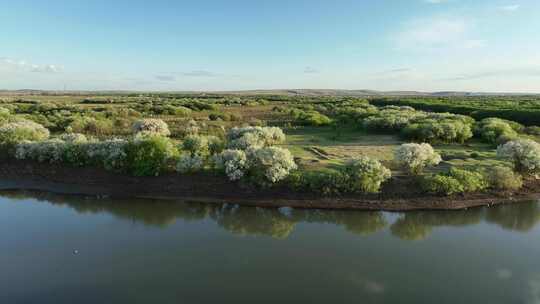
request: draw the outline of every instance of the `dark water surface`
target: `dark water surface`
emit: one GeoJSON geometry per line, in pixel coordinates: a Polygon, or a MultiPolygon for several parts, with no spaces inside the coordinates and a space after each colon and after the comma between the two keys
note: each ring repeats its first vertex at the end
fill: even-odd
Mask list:
{"type": "Polygon", "coordinates": [[[336,211],[275,210],[199,204],[188,204],[153,201],[124,201],[24,193],[0,193],[0,303],[338,303],[540,303],[540,203],[536,202],[452,212],[431,212],[395,213],[336,211]]]}

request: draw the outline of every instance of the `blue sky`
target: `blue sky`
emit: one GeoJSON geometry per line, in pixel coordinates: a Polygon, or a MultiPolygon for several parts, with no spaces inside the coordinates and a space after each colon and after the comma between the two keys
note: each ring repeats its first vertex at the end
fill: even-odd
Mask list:
{"type": "Polygon", "coordinates": [[[148,1],[10,0],[0,0],[0,89],[19,89],[24,88],[90,90],[120,89],[131,90],[216,90],[313,88],[441,91],[446,90],[529,92],[540,92],[540,0],[380,0],[376,1],[346,0],[296,0],[250,1],[244,0],[148,1]]]}

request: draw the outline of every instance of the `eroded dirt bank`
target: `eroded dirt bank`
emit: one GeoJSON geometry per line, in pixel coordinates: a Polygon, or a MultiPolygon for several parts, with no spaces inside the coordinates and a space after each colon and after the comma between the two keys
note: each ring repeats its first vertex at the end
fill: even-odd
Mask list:
{"type": "Polygon", "coordinates": [[[78,168],[66,166],[14,160],[0,160],[0,190],[38,190],[64,194],[75,194],[117,197],[152,198],[183,201],[215,203],[230,203],[253,206],[268,207],[285,207],[327,209],[347,209],[401,211],[424,209],[459,209],[529,200],[540,199],[540,180],[528,180],[522,190],[512,193],[483,193],[444,197],[433,196],[420,193],[417,186],[412,180],[405,178],[394,178],[385,185],[380,194],[366,195],[355,195],[327,198],[312,194],[296,193],[284,188],[261,190],[249,189],[228,181],[222,176],[206,174],[182,175],[171,173],[156,177],[137,177],[109,172],[98,168],[78,168]]]}

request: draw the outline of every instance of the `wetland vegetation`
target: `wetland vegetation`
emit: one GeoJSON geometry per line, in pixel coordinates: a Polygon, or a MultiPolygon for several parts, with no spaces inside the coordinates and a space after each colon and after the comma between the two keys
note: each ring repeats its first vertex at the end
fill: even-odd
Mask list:
{"type": "Polygon", "coordinates": [[[404,197],[424,195],[465,199],[470,194],[509,197],[524,187],[526,192],[535,192],[540,171],[540,134],[535,120],[540,110],[540,98],[536,96],[507,96],[386,98],[278,95],[140,93],[62,94],[42,92],[38,94],[6,93],[0,97],[0,141],[4,162],[37,162],[71,167],[76,173],[78,167],[102,168],[116,173],[141,177],[167,174],[188,175],[210,174],[250,191],[265,191],[278,188],[283,192],[315,194],[335,199],[342,196],[371,197],[376,193],[382,198],[388,190],[404,197]],[[469,108],[463,108],[463,100],[468,100],[469,108]],[[407,186],[395,189],[400,182],[407,186]]]}

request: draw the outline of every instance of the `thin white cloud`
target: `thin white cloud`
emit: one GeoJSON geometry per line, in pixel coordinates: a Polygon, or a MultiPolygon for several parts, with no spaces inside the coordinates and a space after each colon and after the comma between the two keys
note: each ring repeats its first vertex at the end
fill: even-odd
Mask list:
{"type": "Polygon", "coordinates": [[[484,71],[468,74],[461,75],[449,78],[443,80],[461,81],[465,81],[477,79],[492,78],[498,78],[519,77],[523,78],[524,77],[528,78],[532,77],[536,78],[540,78],[540,67],[509,67],[511,68],[506,68],[484,71]]]}
{"type": "Polygon", "coordinates": [[[14,71],[36,72],[39,73],[57,73],[63,71],[63,67],[61,66],[50,64],[41,65],[29,63],[24,60],[17,60],[5,57],[0,57],[0,68],[3,68],[14,71]]]}
{"type": "Polygon", "coordinates": [[[511,4],[507,5],[503,5],[498,7],[500,10],[509,12],[516,11],[521,7],[519,4],[511,4]]]}
{"type": "Polygon", "coordinates": [[[440,4],[445,2],[448,0],[424,0],[424,2],[432,4],[440,4]]]}
{"type": "Polygon", "coordinates": [[[63,69],[62,67],[55,65],[32,65],[30,70],[31,72],[48,73],[57,73],[62,71],[63,69]]]}
{"type": "Polygon", "coordinates": [[[398,49],[419,50],[464,49],[468,49],[477,48],[485,46],[486,42],[472,34],[472,22],[463,18],[455,17],[430,17],[432,18],[417,19],[404,24],[403,28],[395,35],[394,39],[397,45],[398,49]]]}
{"type": "Polygon", "coordinates": [[[319,73],[319,70],[316,69],[312,67],[307,66],[309,67],[305,67],[304,72],[306,74],[315,74],[319,73]]]}
{"type": "Polygon", "coordinates": [[[164,81],[169,82],[176,81],[176,77],[171,75],[156,75],[155,78],[160,81],[164,81]]]}
{"type": "Polygon", "coordinates": [[[182,73],[183,76],[194,77],[215,77],[220,75],[218,74],[210,71],[202,70],[193,70],[195,71],[191,71],[182,73]]]}

